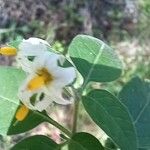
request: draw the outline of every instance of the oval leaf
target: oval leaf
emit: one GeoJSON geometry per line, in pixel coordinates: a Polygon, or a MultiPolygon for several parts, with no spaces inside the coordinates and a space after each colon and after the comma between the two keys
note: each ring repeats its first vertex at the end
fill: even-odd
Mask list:
{"type": "Polygon", "coordinates": [[[68,147],[69,145],[69,150],[94,150],[92,149],[97,150],[104,150],[103,146],[101,144],[98,139],[97,139],[92,135],[88,133],[80,132],[82,133],[78,133],[74,134],[70,141],[68,147]]]}
{"type": "Polygon", "coordinates": [[[112,81],[116,79],[120,76],[122,68],[122,67],[121,63],[114,50],[100,40],[90,36],[84,35],[79,35],[74,38],[69,47],[69,53],[71,58],[78,70],[84,78],[85,82],[85,84],[90,81],[105,82],[112,81]]]}
{"type": "Polygon", "coordinates": [[[0,133],[1,135],[12,134],[16,134],[24,132],[33,128],[45,120],[36,115],[32,112],[30,112],[27,118],[23,121],[16,124],[13,124],[16,122],[15,115],[18,108],[20,104],[20,102],[17,96],[18,90],[18,88],[22,82],[25,77],[25,73],[22,71],[21,70],[9,67],[0,67],[0,107],[1,105],[0,112],[0,121],[1,119],[0,128],[0,133]]]}
{"type": "Polygon", "coordinates": [[[126,105],[130,112],[133,119],[133,122],[136,128],[137,132],[139,147],[144,148],[150,148],[150,82],[141,80],[139,77],[136,77],[134,78],[126,84],[119,94],[119,97],[122,102],[126,105]]]}
{"type": "Polygon", "coordinates": [[[86,110],[96,124],[105,131],[106,134],[111,137],[116,144],[123,150],[136,150],[136,137],[133,125],[127,110],[126,109],[120,102],[118,99],[108,92],[104,90],[93,90],[87,95],[83,97],[83,101],[82,101],[86,110]]]}
{"type": "Polygon", "coordinates": [[[25,139],[18,143],[12,148],[10,149],[13,150],[59,150],[59,145],[49,138],[45,136],[41,135],[35,135],[37,136],[33,136],[25,139]]]}

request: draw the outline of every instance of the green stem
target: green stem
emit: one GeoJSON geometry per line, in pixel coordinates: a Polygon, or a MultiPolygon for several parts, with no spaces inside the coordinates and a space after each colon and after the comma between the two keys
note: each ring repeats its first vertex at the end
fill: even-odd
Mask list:
{"type": "Polygon", "coordinates": [[[57,122],[51,118],[47,116],[46,116],[43,114],[37,111],[34,111],[35,114],[45,119],[45,120],[59,129],[69,137],[73,136],[72,135],[72,133],[64,127],[57,122]]]}
{"type": "Polygon", "coordinates": [[[76,133],[77,129],[77,122],[78,118],[79,104],[79,100],[75,100],[74,106],[74,110],[73,123],[72,132],[73,134],[76,133]]]}

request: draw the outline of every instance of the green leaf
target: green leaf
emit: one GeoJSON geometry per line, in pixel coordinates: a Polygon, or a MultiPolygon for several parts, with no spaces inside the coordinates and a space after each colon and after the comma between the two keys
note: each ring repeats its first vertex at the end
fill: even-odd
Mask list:
{"type": "Polygon", "coordinates": [[[112,81],[116,79],[120,76],[122,69],[122,65],[114,50],[100,40],[90,36],[84,35],[77,35],[73,40],[70,45],[69,48],[69,53],[71,58],[78,70],[84,78],[85,82],[84,84],[87,84],[89,81],[104,82],[112,81]]]}
{"type": "Polygon", "coordinates": [[[104,90],[93,90],[85,96],[84,96],[82,101],[84,106],[86,110],[93,120],[100,128],[104,130],[107,135],[111,137],[114,142],[122,149],[120,150],[136,150],[137,145],[136,141],[136,137],[134,128],[128,112],[124,106],[117,98],[110,93],[104,90]]]}
{"type": "Polygon", "coordinates": [[[27,118],[23,121],[16,124],[13,124],[16,122],[15,115],[18,108],[20,104],[20,102],[17,96],[18,90],[18,88],[21,84],[25,77],[25,73],[22,71],[21,70],[10,67],[0,67],[0,107],[1,105],[0,114],[0,121],[1,119],[0,128],[0,133],[1,135],[12,134],[16,134],[24,132],[33,128],[43,121],[46,121],[42,118],[30,111],[30,113],[27,118]]]}
{"type": "Polygon", "coordinates": [[[150,148],[150,82],[141,80],[139,77],[135,77],[125,85],[119,94],[119,97],[122,102],[126,105],[130,112],[133,120],[133,122],[136,128],[138,139],[139,147],[142,148],[150,148]]]}
{"type": "Polygon", "coordinates": [[[73,135],[70,141],[68,147],[69,145],[69,150],[104,150],[103,146],[101,144],[98,139],[97,139],[92,135],[88,133],[80,132],[82,133],[77,133],[73,135]]]}
{"type": "Polygon", "coordinates": [[[12,148],[10,149],[13,150],[59,150],[59,145],[49,138],[45,136],[41,135],[37,135],[35,136],[34,136],[27,138],[23,140],[17,144],[12,148]]]}

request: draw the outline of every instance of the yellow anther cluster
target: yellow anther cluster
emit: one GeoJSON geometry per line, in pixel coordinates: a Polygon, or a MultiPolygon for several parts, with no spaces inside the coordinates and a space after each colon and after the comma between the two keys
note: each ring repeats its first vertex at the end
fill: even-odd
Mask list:
{"type": "Polygon", "coordinates": [[[10,56],[18,54],[17,53],[17,49],[13,47],[1,47],[0,50],[0,54],[3,55],[10,56]]]}
{"type": "Polygon", "coordinates": [[[29,109],[24,105],[22,105],[17,111],[16,116],[15,116],[18,122],[19,121],[23,121],[25,119],[29,112],[29,109]]]}
{"type": "Polygon", "coordinates": [[[53,81],[53,76],[46,70],[48,69],[43,68],[42,69],[38,71],[37,76],[36,76],[32,79],[30,80],[28,84],[27,89],[31,91],[36,90],[43,86],[43,85],[47,85],[45,84],[49,83],[53,81]]]}

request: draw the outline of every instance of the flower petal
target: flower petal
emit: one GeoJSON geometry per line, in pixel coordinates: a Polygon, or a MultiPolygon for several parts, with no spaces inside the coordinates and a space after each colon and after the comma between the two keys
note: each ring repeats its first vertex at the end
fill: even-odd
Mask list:
{"type": "Polygon", "coordinates": [[[44,110],[46,110],[46,108],[47,108],[51,105],[53,101],[51,97],[47,95],[44,95],[44,98],[40,101],[35,104],[35,106],[36,110],[40,111],[40,112],[44,110]]]}
{"type": "Polygon", "coordinates": [[[33,95],[37,93],[40,93],[44,90],[40,89],[32,91],[27,90],[27,86],[29,81],[33,78],[34,75],[32,74],[30,75],[29,75],[27,79],[23,82],[21,87],[19,88],[18,93],[18,97],[22,103],[28,107],[29,108],[35,110],[35,108],[31,103],[30,99],[33,95]]]}
{"type": "Polygon", "coordinates": [[[24,105],[30,109],[35,110],[34,106],[31,104],[30,99],[32,97],[32,93],[25,90],[21,90],[18,92],[18,96],[20,100],[24,105]]]}
{"type": "Polygon", "coordinates": [[[60,67],[56,67],[58,68],[52,71],[52,75],[54,76],[55,80],[53,82],[53,86],[56,86],[57,89],[57,87],[61,88],[72,83],[76,77],[76,73],[74,68],[72,67],[64,68],[60,67]]]}
{"type": "Polygon", "coordinates": [[[71,104],[73,101],[73,99],[69,99],[71,100],[63,98],[62,95],[62,89],[56,89],[58,90],[54,89],[52,89],[54,90],[50,92],[51,94],[52,100],[56,102],[57,104],[66,105],[71,104]]]}
{"type": "Polygon", "coordinates": [[[49,49],[47,48],[51,46],[45,41],[41,39],[37,38],[30,38],[26,40],[23,40],[19,46],[20,52],[21,50],[22,55],[27,56],[34,56],[41,55],[43,52],[48,50],[49,49]]]}
{"type": "Polygon", "coordinates": [[[58,65],[58,61],[60,57],[60,55],[53,53],[52,53],[48,51],[46,52],[45,52],[41,55],[35,58],[33,64],[33,66],[32,66],[34,70],[34,71],[38,70],[42,68],[47,68],[48,70],[48,65],[50,69],[50,73],[52,69],[54,70],[58,65]]]}
{"type": "Polygon", "coordinates": [[[51,103],[45,110],[48,115],[50,115],[53,110],[54,103],[51,103]]]}
{"type": "Polygon", "coordinates": [[[52,70],[53,68],[58,66],[58,61],[61,61],[61,63],[64,61],[62,56],[54,53],[48,52],[46,53],[45,54],[45,59],[46,57],[45,65],[48,69],[49,66],[52,70]]]}
{"type": "Polygon", "coordinates": [[[16,58],[17,63],[18,61],[19,67],[23,68],[21,69],[28,73],[31,73],[32,71],[32,62],[27,59],[27,57],[24,57],[19,51],[16,58]]]}

